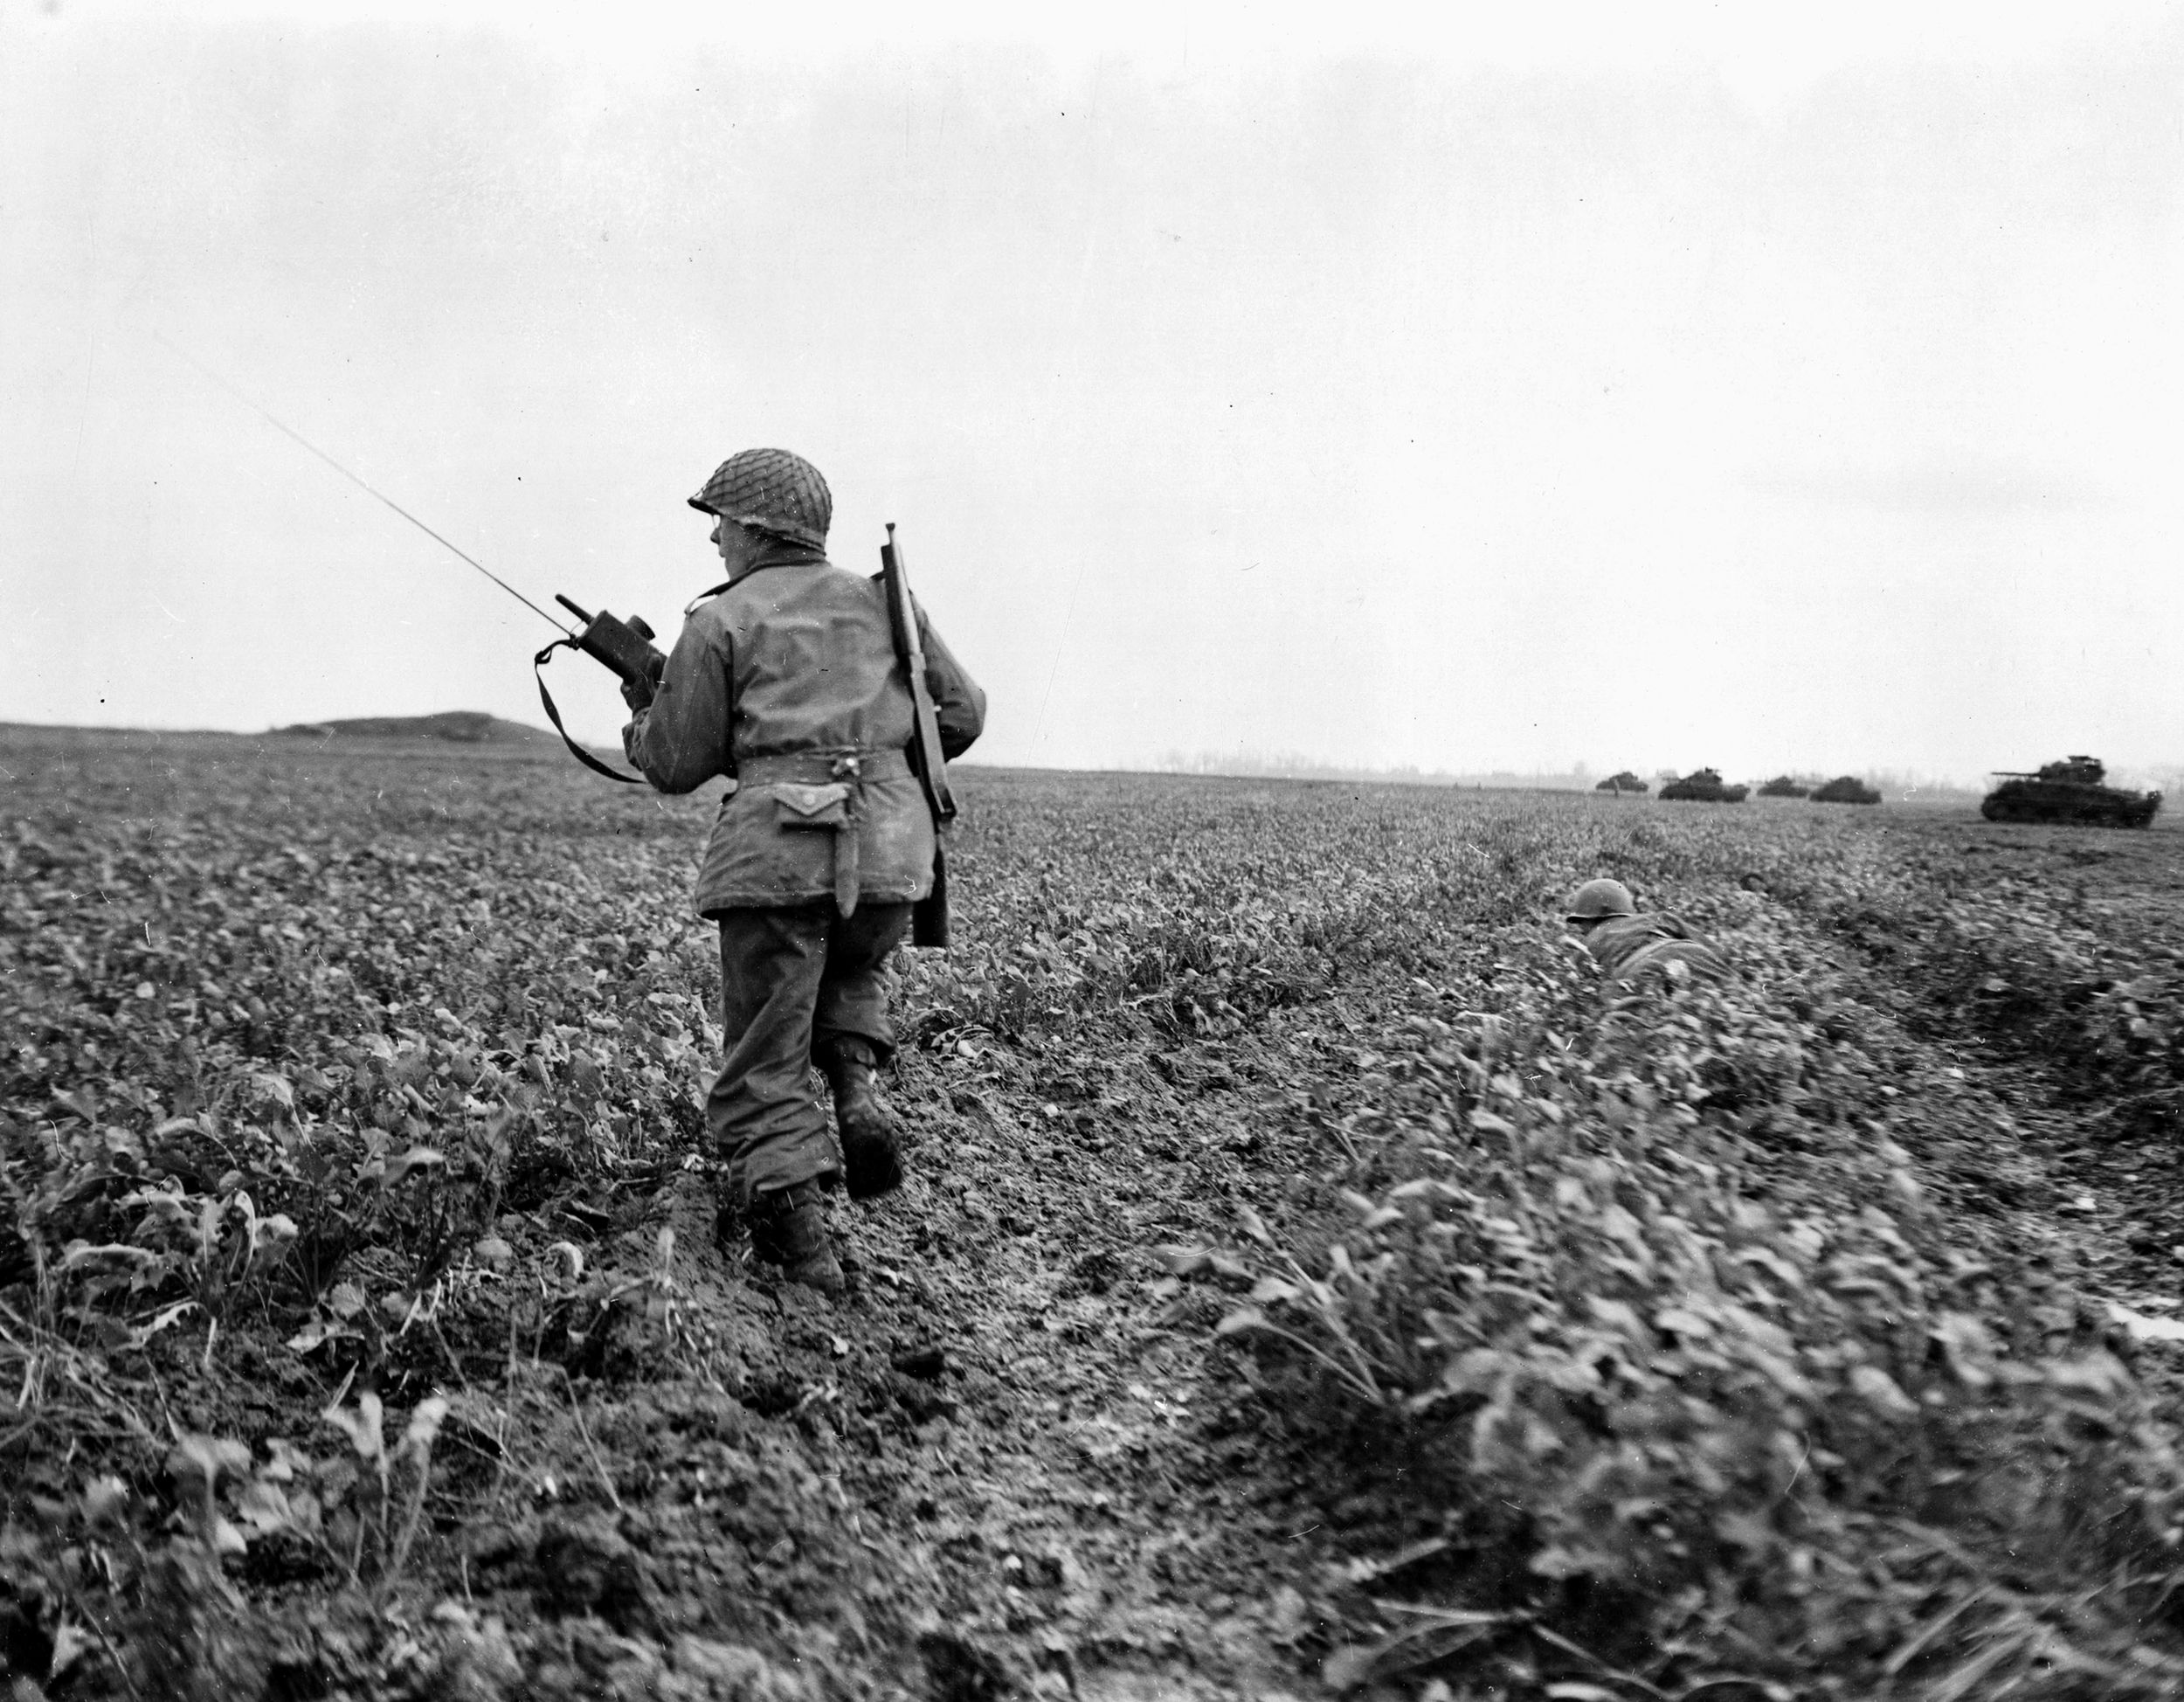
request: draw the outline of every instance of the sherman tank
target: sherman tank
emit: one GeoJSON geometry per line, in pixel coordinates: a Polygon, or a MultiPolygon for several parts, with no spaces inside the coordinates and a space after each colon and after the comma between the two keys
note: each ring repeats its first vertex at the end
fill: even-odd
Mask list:
{"type": "Polygon", "coordinates": [[[1685,800],[1732,803],[1740,803],[1746,798],[1749,788],[1742,785],[1724,785],[1718,771],[1711,768],[1703,768],[1663,785],[1658,796],[1664,800],[1685,800]]]}
{"type": "Polygon", "coordinates": [[[2161,795],[2107,786],[2105,766],[2097,758],[2075,754],[2059,761],[2047,763],[2035,771],[1996,771],[2001,784],[1982,800],[1981,814],[1990,821],[2058,823],[2126,827],[2147,827],[2160,806],[2161,795]]]}

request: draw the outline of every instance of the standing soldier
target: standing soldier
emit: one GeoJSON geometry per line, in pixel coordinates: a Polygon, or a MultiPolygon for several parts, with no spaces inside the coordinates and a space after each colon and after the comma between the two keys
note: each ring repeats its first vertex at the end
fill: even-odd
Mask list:
{"type": "MultiPolygon", "coordinates": [[[[891,1192],[902,1180],[895,1130],[874,1081],[894,1051],[882,967],[934,883],[937,843],[932,814],[905,753],[916,732],[913,698],[881,584],[834,566],[825,557],[832,494],[817,467],[786,450],[753,448],[729,457],[689,503],[717,520],[713,534],[728,579],[694,604],[650,701],[625,687],[635,716],[624,733],[625,751],[660,792],[686,793],[716,774],[730,777],[696,882],[695,908],[720,927],[726,1058],[707,1098],[708,1131],[760,1256],[782,1266],[789,1279],[833,1295],[845,1284],[827,1231],[821,1195],[840,1180],[860,1201],[891,1192]],[[839,1163],[807,1073],[816,1062],[831,1084],[842,1152],[839,1163]]],[[[917,625],[943,750],[952,759],[981,733],[985,697],[919,612],[917,625]]]]}

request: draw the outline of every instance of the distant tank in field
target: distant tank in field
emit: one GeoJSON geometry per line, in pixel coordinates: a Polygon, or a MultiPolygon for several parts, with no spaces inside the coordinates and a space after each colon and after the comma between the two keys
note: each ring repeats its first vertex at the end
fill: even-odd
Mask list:
{"type": "Polygon", "coordinates": [[[2002,782],[1981,803],[1981,814],[1990,821],[2057,823],[2143,828],[2150,824],[2162,802],[2160,792],[2141,792],[2107,786],[2104,765],[2091,756],[2073,755],[2060,761],[2046,763],[2036,772],[1996,771],[2002,782]]]}
{"type": "Polygon", "coordinates": [[[1703,768],[1664,785],[1658,795],[1662,799],[1738,803],[1745,799],[1749,788],[1742,785],[1726,785],[1717,770],[1703,768]]]}

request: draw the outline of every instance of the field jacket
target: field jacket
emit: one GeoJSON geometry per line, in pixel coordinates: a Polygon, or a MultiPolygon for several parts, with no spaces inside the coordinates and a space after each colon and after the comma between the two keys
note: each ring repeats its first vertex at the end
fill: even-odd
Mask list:
{"type": "Polygon", "coordinates": [[[1612,919],[1593,929],[1586,940],[1586,948],[1600,966],[1604,978],[1610,980],[1634,981],[1649,970],[1664,969],[1671,962],[1683,962],[1690,972],[1708,979],[1720,979],[1727,975],[1727,964],[1708,941],[1693,934],[1681,918],[1672,913],[1656,912],[1612,919]]]}
{"type": "MultiPolygon", "coordinates": [[[[626,755],[662,792],[686,793],[717,774],[731,777],[705,849],[695,899],[699,913],[801,904],[833,896],[847,913],[859,902],[914,902],[931,890],[936,831],[920,785],[903,758],[914,733],[914,707],[906,674],[895,657],[881,583],[833,566],[820,555],[784,545],[688,614],[653,701],[623,731],[626,755]]],[[[943,751],[953,759],[982,731],[985,698],[919,611],[917,619],[943,751]]]]}

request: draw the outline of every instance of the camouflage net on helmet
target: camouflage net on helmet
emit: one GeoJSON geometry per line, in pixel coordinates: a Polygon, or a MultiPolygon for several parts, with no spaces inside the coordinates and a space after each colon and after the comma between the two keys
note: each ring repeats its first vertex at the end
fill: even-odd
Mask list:
{"type": "Polygon", "coordinates": [[[701,492],[688,500],[692,507],[743,525],[815,548],[823,548],[831,522],[832,494],[819,470],[801,457],[784,449],[762,448],[739,452],[720,465],[701,492]]]}

